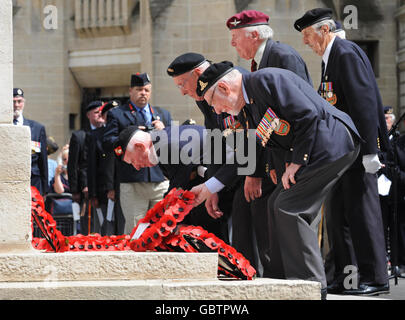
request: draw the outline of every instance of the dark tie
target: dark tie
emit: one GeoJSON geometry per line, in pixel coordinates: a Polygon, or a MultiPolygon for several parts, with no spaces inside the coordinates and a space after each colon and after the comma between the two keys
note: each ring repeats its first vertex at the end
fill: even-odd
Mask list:
{"type": "Polygon", "coordinates": [[[17,119],[13,119],[13,124],[16,125],[18,124],[18,120],[17,119]]]}
{"type": "Polygon", "coordinates": [[[253,59],[252,58],[251,65],[251,72],[253,72],[257,71],[257,64],[255,60],[253,59]]]}

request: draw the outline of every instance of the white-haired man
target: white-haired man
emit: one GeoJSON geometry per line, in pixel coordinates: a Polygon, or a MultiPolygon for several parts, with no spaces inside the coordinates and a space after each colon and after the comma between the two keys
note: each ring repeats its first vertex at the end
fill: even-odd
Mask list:
{"type": "Polygon", "coordinates": [[[310,47],[318,55],[322,57],[322,78],[318,93],[331,104],[350,115],[358,130],[363,140],[359,156],[349,170],[344,174],[335,187],[327,207],[328,234],[333,250],[335,265],[335,278],[329,287],[328,292],[333,293],[368,295],[374,295],[388,292],[389,288],[381,211],[378,193],[376,173],[381,166],[378,157],[379,152],[389,149],[388,137],[381,98],[372,67],[365,53],[353,42],[339,38],[334,32],[336,28],[336,24],[332,17],[332,9],[316,8],[305,13],[300,19],[296,20],[294,26],[296,30],[302,33],[304,43],[310,47]],[[344,280],[347,275],[344,271],[347,265],[357,265],[360,276],[358,287],[345,287],[344,280]],[[354,250],[355,258],[350,254],[350,239],[343,229],[345,218],[348,223],[354,250]]]}

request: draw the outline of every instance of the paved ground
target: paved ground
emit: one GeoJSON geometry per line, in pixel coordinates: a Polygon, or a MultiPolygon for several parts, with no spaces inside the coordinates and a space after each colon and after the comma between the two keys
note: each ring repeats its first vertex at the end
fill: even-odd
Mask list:
{"type": "Polygon", "coordinates": [[[399,278],[398,279],[398,285],[395,285],[395,280],[393,279],[390,280],[390,293],[373,297],[350,296],[338,295],[329,295],[327,296],[327,300],[373,300],[378,299],[378,300],[382,299],[387,300],[385,299],[392,300],[405,300],[405,279],[399,278]]]}

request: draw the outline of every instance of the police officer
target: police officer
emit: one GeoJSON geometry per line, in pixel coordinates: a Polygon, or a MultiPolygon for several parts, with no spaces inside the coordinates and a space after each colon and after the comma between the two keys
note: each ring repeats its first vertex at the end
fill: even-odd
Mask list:
{"type": "Polygon", "coordinates": [[[33,120],[28,119],[23,116],[25,105],[24,91],[19,88],[13,88],[13,125],[29,126],[31,131],[31,185],[37,188],[41,195],[45,195],[48,190],[48,172],[47,149],[47,140],[45,127],[41,124],[33,120]]]}
{"type": "MultiPolygon", "coordinates": [[[[197,90],[217,112],[227,112],[235,115],[252,130],[248,131],[248,136],[258,141],[264,148],[270,140],[289,152],[285,153],[286,169],[279,184],[270,197],[268,203],[269,232],[270,240],[269,263],[275,277],[291,279],[313,280],[321,283],[322,297],[326,295],[326,282],[323,263],[317,240],[317,236],[310,224],[316,216],[328,191],[338,179],[340,174],[348,168],[357,156],[356,138],[359,138],[356,128],[348,115],[336,109],[332,109],[328,103],[319,97],[314,89],[306,82],[290,71],[277,68],[266,68],[253,73],[243,75],[232,67],[232,63],[224,62],[211,65],[200,77],[197,90]],[[332,144],[335,136],[341,138],[332,144]]],[[[196,193],[196,203],[202,200],[197,187],[190,190],[196,193]]]]}
{"type": "MultiPolygon", "coordinates": [[[[128,102],[108,112],[107,123],[104,133],[103,141],[105,150],[113,150],[114,143],[116,142],[121,131],[130,125],[136,125],[147,131],[157,130],[161,130],[171,124],[171,116],[169,112],[159,107],[152,107],[149,103],[151,96],[152,85],[149,77],[147,73],[137,74],[132,75],[130,88],[129,92],[130,98],[128,102]]],[[[129,235],[139,219],[143,217],[149,208],[161,200],[169,185],[159,167],[144,168],[137,170],[133,167],[123,162],[119,164],[120,188],[120,195],[121,205],[125,219],[125,233],[129,235]]]]}
{"type": "Polygon", "coordinates": [[[377,178],[376,173],[381,166],[378,157],[379,151],[389,148],[388,143],[386,126],[381,98],[376,82],[372,67],[365,53],[353,42],[339,38],[333,32],[336,28],[331,9],[317,8],[307,12],[299,19],[295,21],[294,27],[302,34],[304,43],[312,48],[315,53],[322,57],[322,77],[319,93],[327,101],[338,109],[343,111],[350,115],[359,131],[363,141],[358,159],[346,173],[335,187],[329,203],[327,207],[328,235],[332,241],[335,265],[335,280],[329,287],[329,292],[349,294],[372,295],[389,292],[389,287],[386,263],[383,228],[377,185],[377,178]],[[351,241],[344,239],[342,220],[342,211],[345,216],[349,226],[360,276],[360,283],[357,289],[345,288],[343,282],[345,275],[343,271],[347,265],[355,265],[346,244],[351,241]]]}

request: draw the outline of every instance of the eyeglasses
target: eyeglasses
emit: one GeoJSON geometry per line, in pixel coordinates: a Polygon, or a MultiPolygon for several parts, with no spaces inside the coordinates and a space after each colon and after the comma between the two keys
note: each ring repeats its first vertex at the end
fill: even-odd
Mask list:
{"type": "Polygon", "coordinates": [[[207,100],[207,102],[210,106],[214,107],[214,103],[213,105],[215,93],[218,86],[215,86],[213,90],[211,96],[209,104],[207,100]]]}
{"type": "Polygon", "coordinates": [[[180,88],[180,90],[184,88],[185,84],[188,82],[191,77],[192,73],[193,75],[194,70],[192,70],[189,74],[183,81],[181,85],[176,85],[179,90],[180,88]]]}

